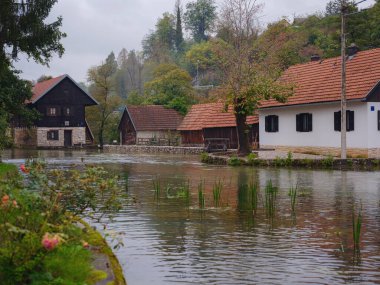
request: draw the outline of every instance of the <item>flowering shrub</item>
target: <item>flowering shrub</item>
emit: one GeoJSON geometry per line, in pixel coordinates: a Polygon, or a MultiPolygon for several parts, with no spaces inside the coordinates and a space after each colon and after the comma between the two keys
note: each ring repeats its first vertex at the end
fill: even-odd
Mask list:
{"type": "Polygon", "coordinates": [[[73,171],[47,170],[45,164],[39,161],[31,161],[19,169],[24,173],[25,180],[22,184],[20,176],[16,174],[12,177],[0,178],[0,281],[1,285],[20,284],[66,284],[85,284],[92,272],[89,248],[90,244],[86,242],[86,233],[76,225],[79,218],[99,218],[105,215],[111,216],[122,207],[120,201],[122,188],[118,186],[116,178],[109,178],[103,168],[94,167],[73,171]]]}

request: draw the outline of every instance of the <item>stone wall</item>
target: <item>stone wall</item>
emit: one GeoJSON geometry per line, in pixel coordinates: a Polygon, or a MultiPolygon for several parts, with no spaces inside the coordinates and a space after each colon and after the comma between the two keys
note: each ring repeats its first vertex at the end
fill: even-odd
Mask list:
{"type": "MultiPolygon", "coordinates": [[[[261,148],[265,149],[266,148],[273,149],[281,151],[286,151],[286,152],[290,151],[296,153],[302,153],[316,155],[330,155],[334,156],[339,157],[341,152],[340,148],[326,147],[303,147],[281,146],[271,146],[261,145],[261,148]]],[[[347,153],[348,157],[357,158],[380,158],[380,149],[376,149],[354,148],[348,148],[347,153]]]]}
{"type": "Polygon", "coordinates": [[[71,130],[72,132],[72,143],[73,145],[77,145],[86,144],[86,132],[85,127],[79,127],[77,128],[37,128],[37,146],[40,147],[64,147],[64,131],[67,130],[71,130]],[[54,130],[58,130],[59,134],[58,136],[58,140],[48,140],[47,137],[47,133],[48,131],[52,131],[54,130]]]}
{"type": "Polygon", "coordinates": [[[156,153],[179,154],[185,154],[198,155],[204,151],[203,148],[197,147],[183,147],[161,146],[150,146],[130,145],[104,145],[104,152],[125,154],[126,153],[156,153]]]}
{"type": "Polygon", "coordinates": [[[16,147],[21,147],[25,146],[28,147],[32,147],[37,145],[37,129],[35,128],[15,128],[12,130],[13,142],[16,147]]]}

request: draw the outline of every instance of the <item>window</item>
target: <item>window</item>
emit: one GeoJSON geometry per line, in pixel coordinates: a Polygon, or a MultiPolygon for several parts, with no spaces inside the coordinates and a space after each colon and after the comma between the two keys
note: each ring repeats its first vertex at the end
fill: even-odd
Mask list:
{"type": "Polygon", "coordinates": [[[47,110],[47,115],[50,116],[57,116],[57,109],[54,107],[48,107],[47,110]]]}
{"type": "Polygon", "coordinates": [[[301,113],[296,115],[296,131],[299,132],[312,132],[312,114],[310,113],[301,113]]]}
{"type": "Polygon", "coordinates": [[[64,115],[67,116],[72,116],[72,108],[70,107],[64,107],[63,110],[64,115]]]}
{"type": "Polygon", "coordinates": [[[268,132],[278,132],[279,130],[279,119],[277,115],[270,115],[265,117],[265,131],[268,132]]]}
{"type": "Polygon", "coordinates": [[[69,121],[65,121],[64,124],[66,127],[69,126],[70,126],[70,122],[69,121]]]}
{"type": "MultiPolygon", "coordinates": [[[[347,110],[346,113],[346,130],[347,132],[354,131],[354,111],[347,110]]],[[[334,112],[334,130],[340,132],[341,130],[341,111],[337,111],[339,112],[334,112]]]]}
{"type": "Polygon", "coordinates": [[[378,112],[378,129],[380,132],[380,109],[378,112]]]}
{"type": "Polygon", "coordinates": [[[50,130],[52,131],[48,131],[47,134],[47,140],[59,140],[59,131],[57,130],[50,130]]]}

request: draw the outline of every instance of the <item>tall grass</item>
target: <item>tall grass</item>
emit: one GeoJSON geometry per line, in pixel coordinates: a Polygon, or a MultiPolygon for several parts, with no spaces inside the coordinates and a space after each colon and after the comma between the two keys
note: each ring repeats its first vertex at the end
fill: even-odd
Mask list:
{"type": "Polygon", "coordinates": [[[258,203],[259,197],[259,192],[257,184],[253,183],[253,181],[248,184],[240,184],[238,190],[238,209],[245,211],[249,210],[252,211],[257,212],[258,203]]]}
{"type": "Polygon", "coordinates": [[[204,209],[205,207],[205,185],[204,181],[200,181],[200,183],[198,185],[198,201],[199,207],[200,209],[204,209]]]}
{"type": "Polygon", "coordinates": [[[278,191],[277,187],[274,187],[271,180],[269,180],[265,188],[265,203],[266,213],[267,217],[273,218],[275,214],[276,208],[277,193],[278,191]]]}
{"type": "Polygon", "coordinates": [[[361,234],[362,218],[362,207],[361,205],[358,212],[356,216],[355,209],[355,208],[353,205],[352,217],[353,235],[354,246],[354,250],[355,252],[359,252],[360,250],[360,238],[361,234]]]}
{"type": "Polygon", "coordinates": [[[288,194],[290,198],[291,204],[291,209],[293,214],[294,214],[296,209],[297,195],[298,187],[296,184],[296,187],[292,187],[289,189],[289,193],[288,194]]]}
{"type": "Polygon", "coordinates": [[[187,207],[190,207],[190,202],[191,198],[190,191],[190,182],[188,179],[188,181],[182,184],[177,192],[177,197],[179,198],[183,198],[185,200],[187,207]]]}
{"type": "Polygon", "coordinates": [[[154,196],[155,200],[158,200],[160,198],[161,194],[161,190],[162,190],[161,186],[161,182],[157,177],[153,182],[154,196]]]}
{"type": "Polygon", "coordinates": [[[213,188],[213,195],[214,205],[215,207],[219,207],[220,205],[221,195],[223,188],[223,184],[220,179],[219,181],[214,183],[213,188]]]}

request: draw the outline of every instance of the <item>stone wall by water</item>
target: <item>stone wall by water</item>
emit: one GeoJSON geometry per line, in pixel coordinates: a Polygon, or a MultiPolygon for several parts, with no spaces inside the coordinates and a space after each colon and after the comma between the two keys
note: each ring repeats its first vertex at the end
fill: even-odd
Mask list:
{"type": "Polygon", "coordinates": [[[157,153],[178,154],[182,154],[186,155],[189,154],[193,155],[197,155],[201,154],[204,150],[200,147],[185,147],[163,146],[152,146],[130,145],[105,145],[103,151],[111,153],[119,153],[123,154],[126,153],[157,153]]]}

